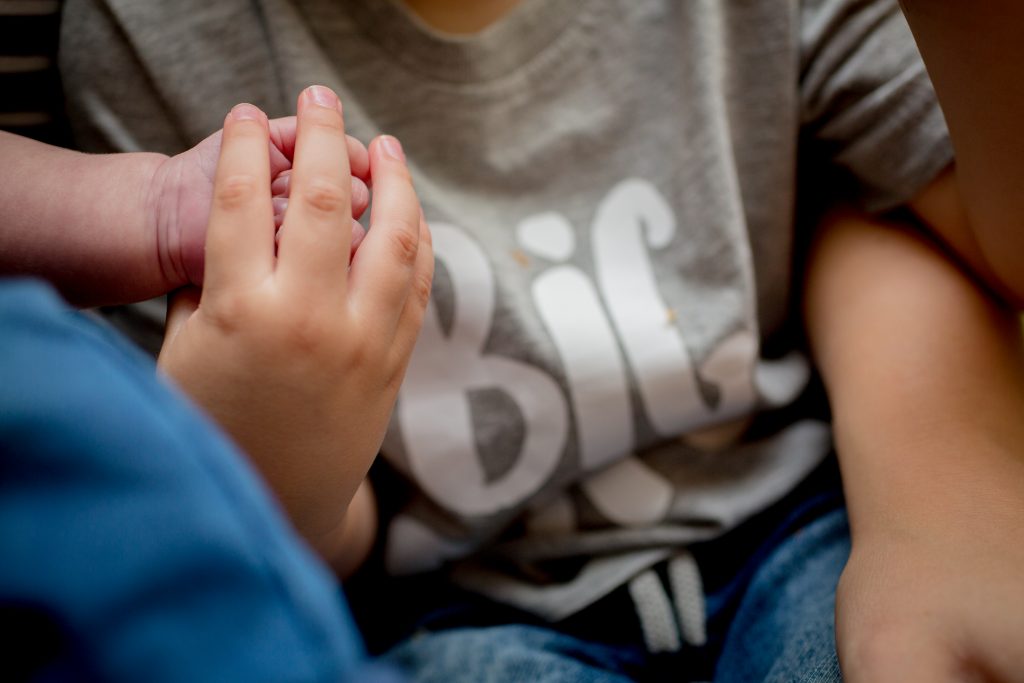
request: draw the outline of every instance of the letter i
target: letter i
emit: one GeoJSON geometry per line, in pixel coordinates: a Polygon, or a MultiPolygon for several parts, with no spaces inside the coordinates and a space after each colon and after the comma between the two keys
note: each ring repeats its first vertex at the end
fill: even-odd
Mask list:
{"type": "MultiPolygon", "coordinates": [[[[592,470],[631,451],[634,443],[634,431],[624,362],[617,341],[593,284],[579,268],[571,265],[551,267],[535,279],[532,290],[536,307],[557,348],[565,370],[576,420],[581,466],[585,470],[592,470]]],[[[573,230],[567,219],[555,212],[529,217],[518,226],[517,237],[523,249],[550,261],[566,262],[576,249],[573,230]]]]}

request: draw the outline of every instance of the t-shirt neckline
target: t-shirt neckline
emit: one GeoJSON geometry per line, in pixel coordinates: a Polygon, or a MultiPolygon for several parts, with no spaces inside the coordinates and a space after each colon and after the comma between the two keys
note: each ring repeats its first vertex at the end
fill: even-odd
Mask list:
{"type": "Polygon", "coordinates": [[[414,71],[439,80],[457,82],[477,82],[497,79],[517,71],[555,45],[572,22],[579,18],[594,4],[593,0],[582,3],[577,0],[523,0],[507,14],[478,33],[467,35],[447,34],[432,28],[398,0],[356,0],[345,4],[354,21],[394,59],[414,71]]]}

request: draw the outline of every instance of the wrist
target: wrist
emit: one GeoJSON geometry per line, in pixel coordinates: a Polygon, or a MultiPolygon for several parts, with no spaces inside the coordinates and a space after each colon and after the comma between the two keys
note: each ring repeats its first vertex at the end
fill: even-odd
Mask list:
{"type": "Polygon", "coordinates": [[[156,259],[148,209],[149,188],[162,156],[142,153],[88,154],[46,147],[33,149],[19,173],[34,180],[24,194],[21,218],[14,216],[13,232],[25,234],[18,249],[26,262],[32,263],[31,274],[49,279],[74,305],[87,306],[118,304],[142,300],[166,292],[156,259]],[[61,187],[61,192],[55,196],[51,187],[61,187]]]}
{"type": "Polygon", "coordinates": [[[183,165],[175,162],[175,157],[154,154],[143,201],[146,233],[150,241],[149,252],[154,260],[165,291],[171,291],[196,281],[185,252],[180,226],[183,219],[181,207],[186,188],[183,165]]]}

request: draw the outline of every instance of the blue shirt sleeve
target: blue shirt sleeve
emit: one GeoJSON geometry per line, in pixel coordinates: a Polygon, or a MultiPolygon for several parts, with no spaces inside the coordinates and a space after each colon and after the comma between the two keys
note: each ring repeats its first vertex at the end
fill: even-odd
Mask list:
{"type": "Polygon", "coordinates": [[[26,281],[0,282],[0,624],[4,632],[17,634],[4,648],[15,656],[0,666],[38,680],[179,681],[312,681],[369,680],[358,672],[366,660],[337,583],[293,531],[257,475],[223,435],[167,383],[160,381],[151,362],[102,326],[67,308],[47,287],[26,281]]]}

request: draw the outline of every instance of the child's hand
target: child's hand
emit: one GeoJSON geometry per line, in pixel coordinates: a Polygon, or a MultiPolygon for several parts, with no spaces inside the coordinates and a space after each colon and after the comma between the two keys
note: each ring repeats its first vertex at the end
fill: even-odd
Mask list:
{"type": "MultiPolygon", "coordinates": [[[[218,131],[187,151],[165,160],[154,174],[149,195],[146,200],[150,234],[155,236],[158,259],[168,284],[174,288],[190,284],[202,286],[204,267],[204,248],[214,177],[221,145],[222,132],[218,131]]],[[[276,218],[278,225],[290,190],[290,175],[296,135],[296,117],[270,120],[270,173],[276,218]]],[[[353,250],[362,236],[362,229],[356,221],[368,206],[369,195],[366,183],[369,177],[369,159],[365,146],[354,138],[346,137],[349,165],[352,175],[353,250]]]]}
{"type": "MultiPolygon", "coordinates": [[[[845,680],[855,683],[997,681],[1007,683],[1024,681],[1024,544],[1020,531],[1024,528],[1024,500],[1013,486],[1004,484],[1005,491],[994,491],[991,500],[972,500],[963,508],[954,501],[935,501],[934,519],[877,537],[855,538],[854,549],[841,580],[837,598],[837,638],[845,680]]],[[[1021,479],[1019,472],[1006,477],[1006,483],[1021,479]]]]}
{"type": "Polygon", "coordinates": [[[434,264],[430,239],[400,146],[394,138],[377,138],[369,148],[369,164],[374,190],[371,226],[358,252],[351,254],[351,188],[349,158],[340,107],[332,91],[314,87],[300,95],[290,202],[280,232],[276,255],[267,121],[263,113],[251,105],[238,105],[227,118],[215,181],[206,249],[205,283],[198,307],[179,302],[169,314],[168,334],[159,365],[222,425],[249,454],[280,497],[300,532],[324,554],[328,537],[334,534],[380,445],[427,303],[434,264]]]}

